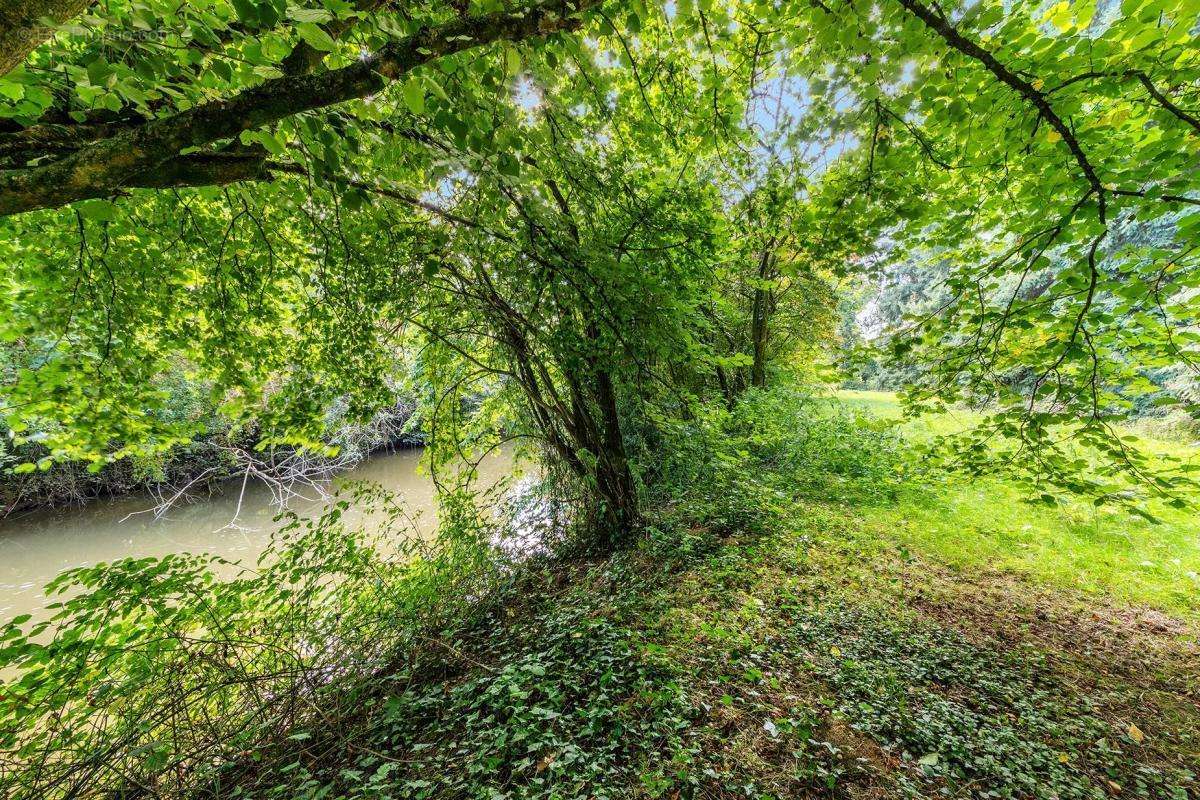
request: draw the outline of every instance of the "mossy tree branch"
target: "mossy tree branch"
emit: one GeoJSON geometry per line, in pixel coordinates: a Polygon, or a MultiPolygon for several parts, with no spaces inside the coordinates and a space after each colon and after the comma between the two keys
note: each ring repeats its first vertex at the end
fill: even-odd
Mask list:
{"type": "Polygon", "coordinates": [[[46,165],[0,172],[0,216],[62,206],[80,200],[110,196],[127,187],[168,185],[173,163],[186,149],[203,147],[238,137],[241,133],[302,113],[374,94],[414,68],[452,54],[501,40],[518,41],[569,29],[578,24],[577,13],[597,0],[546,0],[517,10],[462,17],[386,44],[380,50],[348,66],[322,72],[286,75],[271,79],[227,99],[210,102],[107,136],[46,165]]]}
{"type": "Polygon", "coordinates": [[[95,0],[0,0],[0,75],[5,75],[20,65],[33,49],[48,39],[54,33],[51,24],[61,24],[79,15],[92,4],[95,0]]]}

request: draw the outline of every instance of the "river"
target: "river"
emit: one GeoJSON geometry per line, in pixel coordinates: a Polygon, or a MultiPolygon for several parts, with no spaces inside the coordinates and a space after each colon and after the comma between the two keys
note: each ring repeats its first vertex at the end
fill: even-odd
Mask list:
{"type": "MultiPolygon", "coordinates": [[[[159,519],[147,511],[155,502],[148,495],[138,494],[98,501],[86,506],[39,512],[0,522],[0,624],[25,613],[40,617],[48,601],[42,588],[62,570],[130,557],[162,556],[172,553],[208,553],[252,565],[265,547],[276,527],[273,520],[277,510],[267,487],[249,483],[243,496],[240,480],[225,482],[217,492],[174,507],[159,519]]],[[[421,450],[402,450],[378,453],[336,480],[368,480],[397,493],[416,520],[416,527],[430,536],[437,525],[434,487],[428,474],[419,469],[421,450]]],[[[479,484],[489,487],[513,471],[513,454],[501,448],[484,459],[479,468],[479,484]]],[[[323,502],[316,498],[292,501],[288,507],[302,514],[318,511],[323,502]]]]}

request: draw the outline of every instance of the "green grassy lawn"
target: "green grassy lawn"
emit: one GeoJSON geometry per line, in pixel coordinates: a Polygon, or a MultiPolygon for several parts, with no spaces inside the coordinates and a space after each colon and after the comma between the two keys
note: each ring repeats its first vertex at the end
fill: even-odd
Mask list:
{"type": "MultiPolygon", "coordinates": [[[[1117,508],[1097,508],[1084,502],[1051,507],[1026,503],[1020,490],[998,479],[949,478],[930,487],[903,491],[895,504],[873,507],[865,514],[867,526],[880,546],[899,545],[955,569],[1015,572],[1053,586],[1074,589],[1122,603],[1141,604],[1196,620],[1200,618],[1200,513],[1195,509],[1176,510],[1159,503],[1152,509],[1161,522],[1157,525],[1117,508]]],[[[901,410],[890,392],[839,392],[841,400],[883,418],[899,419],[901,410]]],[[[915,438],[949,431],[970,423],[970,411],[899,423],[904,435],[915,438]]],[[[1195,445],[1141,437],[1146,448],[1194,459],[1200,457],[1195,445]]]]}

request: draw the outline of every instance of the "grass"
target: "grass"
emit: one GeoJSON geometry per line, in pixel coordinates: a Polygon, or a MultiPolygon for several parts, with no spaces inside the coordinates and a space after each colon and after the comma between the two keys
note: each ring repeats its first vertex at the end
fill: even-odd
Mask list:
{"type": "MultiPolygon", "coordinates": [[[[903,433],[913,439],[925,439],[933,435],[956,432],[981,419],[981,413],[965,409],[956,409],[940,414],[927,415],[914,419],[905,419],[897,395],[892,391],[840,390],[835,394],[838,399],[882,419],[898,421],[903,433]]],[[[1142,420],[1123,426],[1122,433],[1137,436],[1139,446],[1153,454],[1174,456],[1193,463],[1200,463],[1200,442],[1176,426],[1166,426],[1151,420],[1142,420]]]]}
{"type": "MultiPolygon", "coordinates": [[[[611,554],[531,560],[500,573],[467,615],[435,615],[413,628],[405,656],[338,686],[341,714],[328,707],[243,750],[212,772],[211,790],[187,796],[276,800],[764,800],[934,798],[1070,800],[1186,800],[1200,795],[1200,625],[1169,573],[1127,571],[1128,562],[1149,553],[1194,564],[1196,544],[1179,521],[1144,529],[1146,540],[1115,535],[1145,522],[1025,504],[1002,482],[897,483],[904,446],[877,425],[813,403],[801,393],[749,397],[747,408],[693,426],[661,447],[663,491],[647,507],[646,533],[633,548],[611,554]]],[[[849,398],[883,416],[896,414],[890,397],[873,395],[849,398]]]]}
{"type": "Polygon", "coordinates": [[[872,511],[839,502],[799,498],[762,533],[721,534],[683,524],[673,510],[658,518],[650,538],[636,550],[529,574],[504,605],[467,629],[446,631],[428,660],[389,678],[389,686],[365,708],[359,729],[338,733],[343,750],[296,764],[268,797],[580,800],[587,798],[684,798],[778,800],[785,798],[1030,798],[1088,800],[1113,797],[1182,800],[1195,795],[1200,758],[1200,689],[1195,683],[1196,648],[1177,635],[1146,628],[1099,602],[1082,616],[1071,593],[1041,592],[1036,584],[967,576],[943,570],[896,545],[869,547],[872,511]]]}
{"type": "MultiPolygon", "coordinates": [[[[967,479],[951,477],[925,489],[901,491],[896,504],[872,507],[866,524],[872,539],[901,546],[956,569],[1016,573],[1050,585],[1200,620],[1200,514],[1194,509],[1177,510],[1161,504],[1154,508],[1159,525],[1122,511],[1078,502],[1052,507],[1027,503],[1018,490],[999,479],[967,479]]],[[[900,410],[893,394],[882,392],[842,392],[838,396],[851,405],[884,419],[900,420],[900,410]]],[[[901,434],[914,438],[951,431],[972,421],[970,411],[900,423],[901,434]]],[[[1142,436],[1144,447],[1194,460],[1200,459],[1200,451],[1194,445],[1142,436]]]]}
{"type": "Polygon", "coordinates": [[[779,533],[758,540],[728,542],[706,562],[669,584],[655,604],[641,606],[639,621],[658,620],[651,629],[715,713],[705,724],[714,747],[731,748],[720,761],[721,788],[712,796],[799,797],[1189,797],[1200,756],[1200,722],[1191,667],[1197,651],[1134,625],[1101,605],[1082,619],[1068,598],[1039,593],[1030,585],[981,582],[946,573],[912,555],[859,548],[865,519],[857,510],[811,501],[798,506],[779,533]]]}

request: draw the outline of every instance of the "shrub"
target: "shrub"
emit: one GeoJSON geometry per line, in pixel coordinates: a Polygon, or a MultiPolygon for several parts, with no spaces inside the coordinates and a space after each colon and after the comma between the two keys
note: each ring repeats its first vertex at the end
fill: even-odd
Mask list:
{"type": "Polygon", "coordinates": [[[494,531],[468,510],[468,497],[451,496],[442,516],[442,535],[435,546],[412,536],[393,497],[358,486],[311,520],[284,513],[282,528],[254,570],[206,556],[181,555],[120,561],[64,572],[48,589],[63,596],[50,619],[31,625],[27,614],[0,628],[0,675],[14,675],[0,686],[0,795],[14,799],[133,795],[152,786],[154,796],[177,796],[227,782],[305,745],[291,736],[311,725],[332,731],[356,713],[375,676],[390,674],[429,629],[437,629],[476,612],[508,578],[504,558],[489,545],[494,531]],[[378,520],[378,543],[354,530],[344,516],[351,505],[378,520]]]}
{"type": "Polygon", "coordinates": [[[705,405],[691,420],[673,422],[655,454],[653,465],[644,471],[654,503],[721,531],[760,531],[772,524],[785,502],[799,496],[835,500],[878,500],[892,497],[904,473],[903,450],[890,425],[817,396],[791,389],[748,392],[732,410],[705,405]]]}

